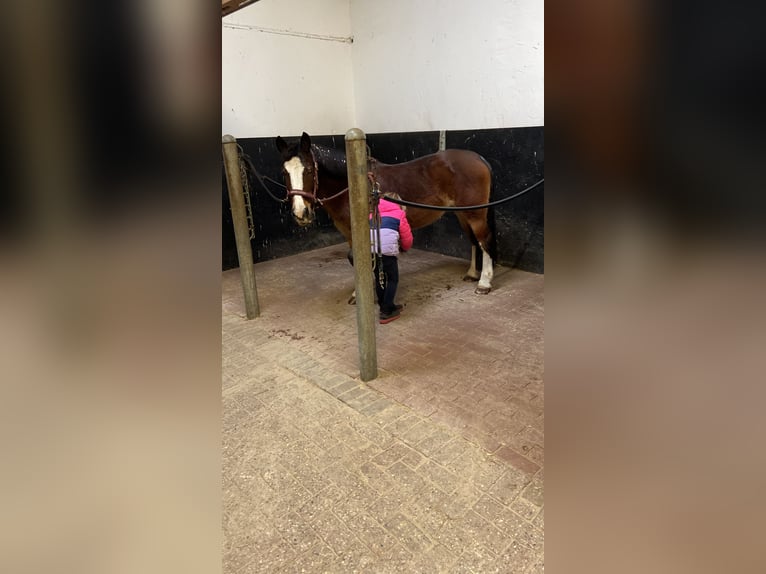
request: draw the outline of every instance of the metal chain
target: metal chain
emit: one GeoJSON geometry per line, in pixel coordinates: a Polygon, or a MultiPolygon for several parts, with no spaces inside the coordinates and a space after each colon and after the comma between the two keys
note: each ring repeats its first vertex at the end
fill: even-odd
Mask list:
{"type": "Polygon", "coordinates": [[[255,238],[255,228],[252,205],[251,203],[249,179],[242,152],[239,155],[239,164],[246,211],[246,218],[249,230],[249,237],[251,240],[255,238]]]}
{"type": "Polygon", "coordinates": [[[372,229],[375,235],[376,250],[373,256],[373,270],[377,269],[378,282],[382,290],[386,288],[386,277],[383,268],[381,236],[381,228],[382,222],[379,207],[379,185],[376,181],[373,185],[372,202],[372,229]]]}

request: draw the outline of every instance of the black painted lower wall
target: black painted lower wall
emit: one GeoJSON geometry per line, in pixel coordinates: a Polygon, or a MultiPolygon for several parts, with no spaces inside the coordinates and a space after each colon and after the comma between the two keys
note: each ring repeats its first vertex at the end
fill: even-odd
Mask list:
{"type": "MultiPolygon", "coordinates": [[[[544,168],[544,127],[530,127],[456,131],[446,131],[446,147],[474,150],[488,160],[493,170],[492,200],[503,199],[542,179],[544,168]]],[[[344,243],[344,239],[321,208],[317,210],[317,220],[313,226],[301,228],[293,222],[287,205],[276,202],[255,182],[250,184],[255,223],[255,239],[251,241],[254,260],[258,262],[335,244],[344,243]]],[[[537,273],[544,273],[544,185],[529,193],[493,208],[490,213],[494,220],[497,242],[499,263],[537,273]]],[[[385,163],[398,163],[438,151],[439,132],[434,132],[367,134],[367,142],[373,156],[385,163]]],[[[452,213],[447,213],[430,227],[415,231],[414,247],[470,260],[470,246],[452,213]]],[[[274,142],[276,135],[270,138],[246,138],[237,140],[260,173],[281,182],[281,161],[274,142]]],[[[237,255],[225,178],[222,174],[223,226],[222,248],[223,269],[238,267],[237,255]]],[[[344,135],[324,136],[311,134],[313,143],[341,149],[345,148],[344,135]]],[[[284,196],[284,189],[267,182],[272,192],[278,196],[284,196]]]]}

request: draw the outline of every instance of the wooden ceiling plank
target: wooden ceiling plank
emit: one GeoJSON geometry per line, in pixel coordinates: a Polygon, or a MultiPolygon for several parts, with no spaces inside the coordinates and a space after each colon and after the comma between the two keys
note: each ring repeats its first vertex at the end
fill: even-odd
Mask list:
{"type": "Polygon", "coordinates": [[[223,17],[243,8],[259,0],[221,0],[222,4],[222,17],[223,17]]]}

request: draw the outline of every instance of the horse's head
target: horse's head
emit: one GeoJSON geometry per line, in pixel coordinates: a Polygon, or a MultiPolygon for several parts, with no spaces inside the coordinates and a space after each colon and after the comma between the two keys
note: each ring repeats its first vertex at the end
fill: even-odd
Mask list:
{"type": "Polygon", "coordinates": [[[310,137],[307,133],[303,132],[300,142],[289,146],[281,136],[276,137],[276,145],[282,157],[283,163],[283,169],[288,195],[291,201],[292,213],[295,220],[299,225],[304,226],[311,224],[314,220],[314,204],[317,200],[316,195],[318,184],[318,178],[316,160],[312,150],[310,137]]]}

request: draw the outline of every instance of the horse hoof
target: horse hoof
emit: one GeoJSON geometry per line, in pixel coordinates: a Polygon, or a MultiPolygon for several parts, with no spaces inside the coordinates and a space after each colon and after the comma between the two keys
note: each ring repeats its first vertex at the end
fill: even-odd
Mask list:
{"type": "Polygon", "coordinates": [[[356,299],[355,300],[355,296],[352,295],[349,299],[348,302],[349,305],[355,305],[356,299]]]}
{"type": "Polygon", "coordinates": [[[463,281],[478,281],[479,279],[479,277],[474,277],[470,275],[466,274],[463,278],[463,281]]]}
{"type": "Polygon", "coordinates": [[[476,288],[475,293],[484,295],[489,293],[491,291],[491,287],[482,287],[480,286],[476,288]]]}

